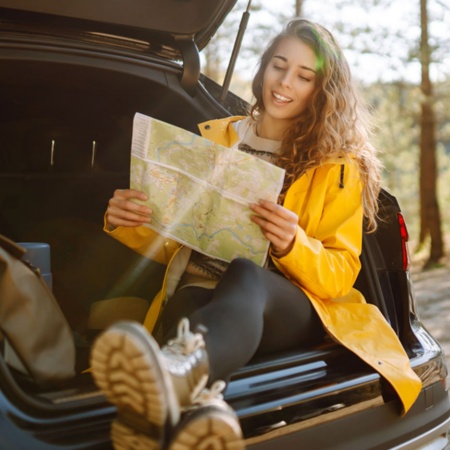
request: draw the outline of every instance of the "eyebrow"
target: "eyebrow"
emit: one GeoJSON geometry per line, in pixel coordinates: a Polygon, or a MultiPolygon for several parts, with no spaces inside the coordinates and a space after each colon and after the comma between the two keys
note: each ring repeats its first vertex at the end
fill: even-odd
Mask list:
{"type": "MultiPolygon", "coordinates": [[[[317,72],[313,69],[307,66],[301,65],[299,65],[300,68],[313,72],[315,74],[317,74],[317,72]]],[[[276,58],[282,60],[282,61],[287,63],[288,61],[286,57],[279,55],[274,55],[273,58],[276,58]]]]}

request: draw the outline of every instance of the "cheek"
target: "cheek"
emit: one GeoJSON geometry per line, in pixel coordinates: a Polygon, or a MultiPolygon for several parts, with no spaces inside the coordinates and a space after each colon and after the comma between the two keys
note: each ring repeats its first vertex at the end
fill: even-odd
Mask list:
{"type": "Polygon", "coordinates": [[[310,86],[308,85],[307,87],[303,86],[303,88],[300,93],[301,99],[302,97],[303,102],[307,102],[306,103],[310,101],[315,88],[314,86],[310,86]]]}
{"type": "Polygon", "coordinates": [[[271,83],[276,82],[279,76],[279,72],[275,70],[275,69],[271,67],[267,67],[264,73],[263,78],[263,84],[271,83]]]}
{"type": "Polygon", "coordinates": [[[262,81],[262,96],[265,97],[270,96],[272,81],[269,76],[264,76],[263,80],[262,81]]]}
{"type": "Polygon", "coordinates": [[[263,89],[268,86],[268,85],[270,82],[270,74],[269,76],[267,69],[262,79],[262,87],[263,89]]]}

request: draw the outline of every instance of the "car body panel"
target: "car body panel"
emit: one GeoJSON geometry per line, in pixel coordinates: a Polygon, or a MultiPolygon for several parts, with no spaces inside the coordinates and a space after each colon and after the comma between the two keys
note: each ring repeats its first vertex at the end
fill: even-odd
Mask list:
{"type": "Polygon", "coordinates": [[[81,0],[66,2],[55,0],[41,0],[37,2],[33,0],[0,0],[0,8],[6,8],[16,12],[32,13],[34,21],[43,22],[47,21],[46,24],[57,23],[65,19],[76,20],[70,23],[73,27],[87,32],[99,29],[110,33],[134,38],[145,35],[149,32],[161,36],[161,41],[172,42],[176,40],[193,39],[200,50],[206,44],[235,4],[237,0],[117,0],[113,3],[109,0],[81,0]]]}

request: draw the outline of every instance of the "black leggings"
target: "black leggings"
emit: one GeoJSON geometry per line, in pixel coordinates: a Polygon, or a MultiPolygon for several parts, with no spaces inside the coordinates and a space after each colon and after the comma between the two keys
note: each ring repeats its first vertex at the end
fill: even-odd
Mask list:
{"type": "Polygon", "coordinates": [[[296,286],[280,273],[267,270],[246,259],[239,258],[232,261],[214,290],[197,287],[186,287],[177,291],[169,301],[163,313],[162,326],[165,341],[176,334],[176,326],[180,318],[188,316],[192,331],[199,325],[206,327],[205,341],[210,363],[210,381],[221,379],[227,380],[233,372],[248,363],[255,354],[265,354],[295,347],[307,342],[315,342],[322,338],[324,333],[320,320],[306,295],[296,286]]]}

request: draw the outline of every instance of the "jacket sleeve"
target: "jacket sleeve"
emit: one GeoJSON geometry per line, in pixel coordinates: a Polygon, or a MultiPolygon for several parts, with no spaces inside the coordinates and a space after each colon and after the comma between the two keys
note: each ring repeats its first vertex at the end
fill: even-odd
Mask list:
{"type": "Polygon", "coordinates": [[[361,268],[359,257],[362,245],[363,215],[361,192],[362,188],[358,172],[354,164],[344,163],[345,171],[341,181],[341,164],[324,165],[314,170],[313,178],[308,187],[310,191],[300,206],[297,202],[294,194],[285,206],[299,214],[299,225],[293,248],[288,254],[280,258],[273,257],[275,265],[290,279],[306,291],[321,299],[333,299],[346,295],[351,289],[361,268]]]}
{"type": "Polygon", "coordinates": [[[180,247],[180,244],[168,238],[166,238],[150,228],[145,226],[131,227],[124,227],[120,226],[112,231],[108,230],[105,221],[104,231],[109,235],[128,247],[140,254],[150,259],[165,265],[167,265],[175,251],[180,247]]]}

